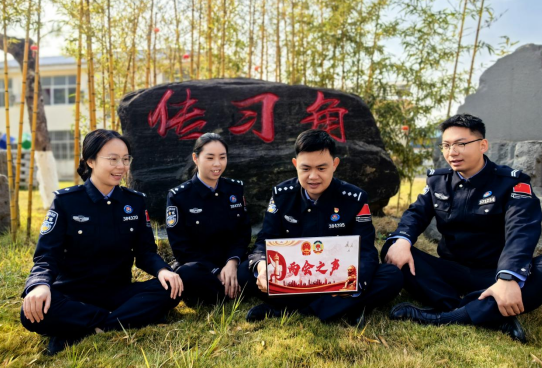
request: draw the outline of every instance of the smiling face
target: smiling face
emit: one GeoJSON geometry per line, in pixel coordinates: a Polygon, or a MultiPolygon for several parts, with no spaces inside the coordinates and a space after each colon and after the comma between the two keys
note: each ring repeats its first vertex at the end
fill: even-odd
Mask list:
{"type": "Polygon", "coordinates": [[[328,149],[322,151],[306,152],[300,152],[296,158],[292,159],[292,161],[297,171],[299,181],[301,185],[307,192],[311,199],[317,200],[321,195],[329,186],[333,177],[333,175],[339,163],[339,158],[333,158],[328,149]]]}
{"type": "Polygon", "coordinates": [[[122,160],[118,160],[118,164],[116,166],[112,166],[109,159],[106,157],[123,157],[130,154],[126,145],[122,140],[116,138],[110,140],[103,146],[94,159],[89,159],[87,162],[88,166],[92,169],[91,178],[92,182],[102,194],[107,194],[117,185],[119,185],[122,178],[128,171],[129,167],[123,165],[122,160]]]}
{"type": "MultiPolygon", "coordinates": [[[[460,149],[455,146],[447,151],[443,152],[444,157],[453,170],[458,172],[463,176],[468,178],[479,172],[484,167],[484,154],[488,149],[488,141],[484,139],[479,141],[470,143],[465,146],[464,149],[460,149]]],[[[453,143],[470,142],[482,138],[480,134],[473,133],[470,129],[461,127],[450,127],[443,132],[442,139],[442,143],[455,144],[453,143]]]]}
{"type": "Polygon", "coordinates": [[[223,144],[218,141],[211,141],[203,146],[203,148],[197,157],[195,153],[192,155],[194,163],[197,165],[199,178],[208,185],[212,187],[216,186],[217,181],[225,170],[227,165],[227,151],[223,144]]]}

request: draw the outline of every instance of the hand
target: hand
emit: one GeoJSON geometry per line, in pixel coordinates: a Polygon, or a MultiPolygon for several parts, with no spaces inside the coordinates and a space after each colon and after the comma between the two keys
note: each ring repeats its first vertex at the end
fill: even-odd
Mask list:
{"type": "Polygon", "coordinates": [[[491,295],[497,302],[500,313],[505,317],[518,315],[524,312],[524,308],[522,300],[521,289],[516,281],[507,281],[498,279],[497,282],[483,292],[478,299],[482,300],[491,295]]]}
{"type": "Polygon", "coordinates": [[[266,293],[268,289],[268,283],[267,276],[266,265],[265,261],[260,261],[257,265],[257,269],[258,273],[257,280],[256,282],[258,287],[262,292],[266,293]]]}
{"type": "Polygon", "coordinates": [[[171,293],[170,295],[172,299],[176,299],[176,298],[181,296],[181,295],[184,290],[184,286],[182,281],[179,275],[174,272],[168,270],[164,268],[160,270],[157,277],[160,282],[166,291],[168,287],[167,281],[171,287],[171,293]]]}
{"type": "Polygon", "coordinates": [[[385,258],[385,263],[396,265],[400,270],[406,264],[408,264],[411,274],[415,276],[415,267],[414,262],[411,251],[411,245],[407,240],[403,239],[398,239],[389,249],[387,254],[385,258]]]}
{"type": "Polygon", "coordinates": [[[26,296],[23,301],[23,311],[26,318],[31,321],[31,323],[37,322],[38,323],[44,319],[44,314],[47,314],[51,304],[51,294],[50,289],[48,285],[38,285],[31,290],[26,296]]]}
{"type": "Polygon", "coordinates": [[[222,269],[218,277],[222,284],[225,288],[225,294],[232,299],[236,297],[240,294],[240,289],[237,278],[237,273],[238,261],[235,259],[230,259],[227,263],[222,269]]]}

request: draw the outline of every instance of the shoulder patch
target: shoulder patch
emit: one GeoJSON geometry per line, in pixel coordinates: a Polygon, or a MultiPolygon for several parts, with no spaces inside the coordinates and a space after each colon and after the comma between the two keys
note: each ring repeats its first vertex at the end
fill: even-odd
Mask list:
{"type": "Polygon", "coordinates": [[[191,181],[187,181],[178,186],[169,190],[171,193],[176,194],[184,190],[185,190],[191,186],[191,181]]]}
{"type": "Polygon", "coordinates": [[[283,193],[293,192],[299,186],[293,181],[287,181],[278,185],[273,188],[273,196],[277,196],[283,193]]]}
{"type": "Polygon", "coordinates": [[[232,178],[228,178],[224,177],[223,179],[227,181],[229,183],[230,183],[242,186],[244,185],[243,181],[234,179],[232,178]]]}
{"type": "Polygon", "coordinates": [[[72,193],[80,191],[84,189],[84,185],[75,185],[77,186],[68,187],[63,189],[59,189],[53,192],[57,195],[64,195],[68,193],[72,193]]]}
{"type": "Polygon", "coordinates": [[[515,169],[505,166],[497,166],[495,169],[497,175],[506,177],[519,178],[522,173],[522,171],[517,169],[515,169]]]}
{"type": "Polygon", "coordinates": [[[41,235],[45,235],[51,232],[55,226],[57,222],[58,218],[58,213],[50,209],[47,213],[43,222],[40,229],[40,233],[41,235]]]}
{"type": "Polygon", "coordinates": [[[440,169],[428,169],[427,172],[427,176],[442,175],[450,174],[454,171],[450,168],[444,168],[440,169]]]}
{"type": "Polygon", "coordinates": [[[146,197],[146,194],[143,193],[127,187],[121,187],[122,189],[134,194],[144,197],[146,197]]]}
{"type": "Polygon", "coordinates": [[[351,184],[347,183],[343,181],[341,186],[340,186],[339,190],[342,196],[347,197],[355,201],[360,201],[362,196],[363,196],[363,190],[351,184]]]}

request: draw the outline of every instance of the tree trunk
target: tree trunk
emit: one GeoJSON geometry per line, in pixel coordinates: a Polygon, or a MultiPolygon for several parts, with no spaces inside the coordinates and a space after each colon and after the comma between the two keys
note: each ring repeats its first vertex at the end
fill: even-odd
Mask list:
{"type": "MultiPolygon", "coordinates": [[[[35,143],[35,149],[37,161],[40,192],[44,209],[49,208],[54,198],[53,191],[58,189],[58,179],[56,165],[51,149],[50,139],[47,127],[47,121],[44,108],[41,85],[39,83],[38,88],[38,103],[36,132],[35,143]],[[43,156],[48,156],[47,160],[40,159],[43,156]]],[[[28,55],[27,74],[26,103],[28,114],[31,117],[33,113],[34,89],[34,72],[36,60],[30,51],[28,55]]],[[[22,71],[24,63],[25,38],[8,37],[8,51],[19,64],[22,71]]],[[[3,35],[0,35],[0,43],[3,43],[4,39],[3,35]]],[[[30,39],[29,43],[30,47],[35,42],[30,39]]]]}

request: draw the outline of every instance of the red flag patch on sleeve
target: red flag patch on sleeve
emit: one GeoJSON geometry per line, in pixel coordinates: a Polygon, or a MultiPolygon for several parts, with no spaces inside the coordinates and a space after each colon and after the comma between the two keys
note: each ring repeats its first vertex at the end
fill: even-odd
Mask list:
{"type": "Polygon", "coordinates": [[[368,205],[369,204],[365,204],[357,215],[358,216],[370,216],[371,214],[370,209],[368,205]]]}
{"type": "Polygon", "coordinates": [[[524,183],[520,183],[515,186],[514,185],[513,192],[515,193],[519,193],[526,194],[532,196],[532,192],[530,184],[524,183]]]}

